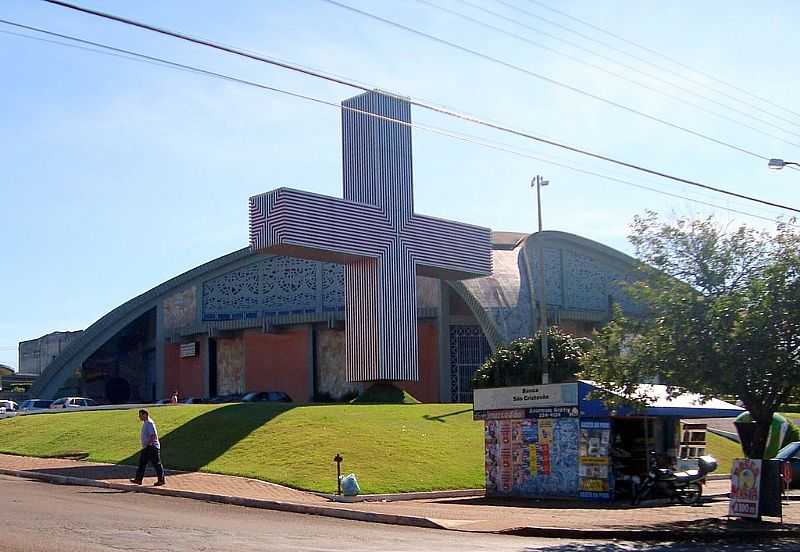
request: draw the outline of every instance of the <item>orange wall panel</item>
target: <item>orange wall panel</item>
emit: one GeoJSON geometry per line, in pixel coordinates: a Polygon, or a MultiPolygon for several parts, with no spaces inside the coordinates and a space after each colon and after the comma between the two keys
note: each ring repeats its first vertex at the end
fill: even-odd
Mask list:
{"type": "Polygon", "coordinates": [[[274,390],[287,392],[295,402],[308,402],[312,395],[310,355],[311,341],[311,326],[300,326],[279,333],[267,334],[257,330],[249,330],[245,332],[245,378],[247,392],[274,390]]]}
{"type": "Polygon", "coordinates": [[[165,388],[165,398],[169,398],[173,391],[177,390],[181,400],[187,397],[204,397],[203,369],[200,354],[193,357],[180,358],[180,344],[166,343],[165,348],[165,372],[164,376],[165,388]]]}
{"type": "Polygon", "coordinates": [[[418,400],[425,403],[434,403],[440,401],[439,392],[439,385],[438,332],[436,323],[432,321],[418,321],[419,374],[420,378],[418,382],[397,382],[398,386],[404,389],[418,400]]]}

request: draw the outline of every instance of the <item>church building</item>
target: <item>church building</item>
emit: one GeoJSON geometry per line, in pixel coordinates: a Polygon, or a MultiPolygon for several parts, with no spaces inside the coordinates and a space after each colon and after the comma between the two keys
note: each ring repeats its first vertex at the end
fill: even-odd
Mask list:
{"type": "MultiPolygon", "coordinates": [[[[576,335],[586,335],[609,319],[613,303],[637,315],[641,309],[625,295],[621,284],[632,278],[637,261],[602,244],[565,232],[545,231],[531,235],[482,229],[414,213],[411,175],[410,112],[404,100],[370,92],[343,102],[344,200],[283,189],[251,199],[251,245],[178,275],[107,313],[62,350],[37,380],[31,393],[45,399],[74,394],[111,402],[148,402],[167,397],[175,390],[182,397],[202,398],[271,390],[286,392],[296,403],[350,398],[380,376],[357,377],[359,368],[354,349],[368,326],[346,336],[347,327],[376,325],[389,336],[375,341],[376,362],[399,375],[388,378],[422,402],[472,402],[471,375],[500,344],[534,333],[539,325],[539,252],[544,260],[544,293],[548,322],[576,335]],[[329,206],[331,220],[349,208],[351,200],[390,221],[384,242],[348,245],[348,231],[298,224],[290,230],[268,226],[281,215],[263,214],[276,205],[283,193],[316,209],[329,206]],[[392,244],[399,242],[411,261],[392,264],[392,244]],[[358,256],[358,247],[365,248],[367,263],[388,251],[373,273],[358,256]],[[399,348],[396,334],[414,332],[414,347],[399,348]],[[397,285],[415,297],[394,297],[397,285]],[[265,229],[254,237],[253,216],[265,229]],[[398,216],[391,211],[395,203],[401,205],[398,216]],[[366,288],[356,288],[358,282],[368,280],[366,288]],[[372,164],[360,162],[368,155],[372,164]],[[407,364],[415,370],[401,372],[407,364]]],[[[342,229],[354,226],[342,217],[342,229]]]]}

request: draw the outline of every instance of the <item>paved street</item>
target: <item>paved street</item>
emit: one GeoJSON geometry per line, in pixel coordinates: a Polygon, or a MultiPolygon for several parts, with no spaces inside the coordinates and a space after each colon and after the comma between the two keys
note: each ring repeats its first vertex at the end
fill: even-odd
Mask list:
{"type": "MultiPolygon", "coordinates": [[[[202,551],[206,550],[379,551],[441,550],[446,551],[489,550],[498,551],[599,552],[682,550],[699,551],[709,549],[704,545],[653,545],[599,542],[577,542],[434,530],[358,522],[229,506],[176,498],[83,487],[61,486],[0,475],[4,528],[1,547],[5,551],[60,551],[139,550],[202,551]]],[[[764,544],[741,543],[737,545],[714,546],[714,550],[747,551],[800,550],[800,543],[764,544]]]]}

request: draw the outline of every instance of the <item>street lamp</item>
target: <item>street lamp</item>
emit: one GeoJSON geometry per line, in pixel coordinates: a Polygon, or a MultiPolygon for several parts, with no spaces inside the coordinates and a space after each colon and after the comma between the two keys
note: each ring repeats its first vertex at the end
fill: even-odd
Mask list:
{"type": "Polygon", "coordinates": [[[782,169],[785,165],[791,165],[800,166],[800,163],[797,162],[785,161],[782,159],[770,159],[768,163],[768,167],[774,170],[778,170],[782,169]]]}
{"type": "MultiPolygon", "coordinates": [[[[539,329],[541,336],[542,384],[549,384],[549,356],[547,332],[547,318],[545,294],[544,267],[544,257],[543,253],[544,245],[539,235],[540,241],[538,250],[539,294],[539,329]]],[[[545,180],[542,176],[536,175],[531,182],[531,187],[536,187],[537,195],[538,227],[538,232],[542,233],[541,187],[549,185],[549,181],[545,180]]]]}

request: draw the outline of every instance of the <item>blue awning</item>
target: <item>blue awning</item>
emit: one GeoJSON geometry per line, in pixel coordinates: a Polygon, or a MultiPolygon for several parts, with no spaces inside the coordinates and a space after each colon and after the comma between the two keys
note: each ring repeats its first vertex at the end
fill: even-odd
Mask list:
{"type": "Polygon", "coordinates": [[[733,404],[714,398],[704,401],[700,395],[694,394],[683,394],[673,398],[668,394],[666,385],[646,384],[640,384],[637,388],[636,396],[640,397],[647,405],[643,411],[635,411],[629,407],[621,407],[611,413],[602,400],[598,399],[589,400],[585,398],[593,391],[600,390],[613,393],[620,396],[621,394],[599,386],[594,382],[581,380],[579,384],[579,391],[581,416],[592,417],[626,416],[635,415],[660,416],[669,416],[683,418],[726,418],[735,417],[742,413],[744,409],[733,404]]]}

